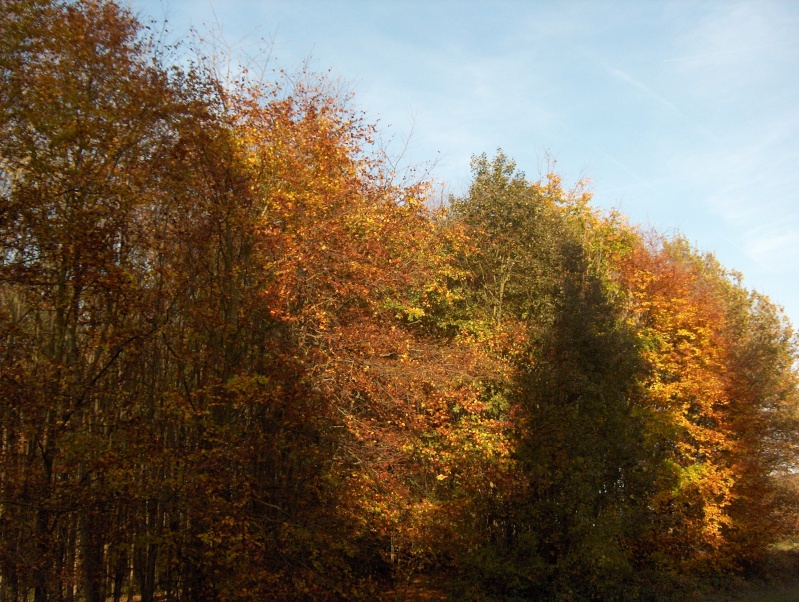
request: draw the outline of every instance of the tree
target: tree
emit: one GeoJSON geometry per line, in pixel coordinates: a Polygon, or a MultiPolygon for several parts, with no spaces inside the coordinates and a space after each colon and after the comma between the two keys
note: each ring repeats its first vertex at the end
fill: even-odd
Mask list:
{"type": "Polygon", "coordinates": [[[795,377],[789,358],[793,356],[790,328],[766,299],[745,290],[735,276],[722,269],[712,256],[696,253],[684,240],[655,238],[647,244],[643,242],[628,256],[621,270],[629,292],[631,316],[642,336],[649,372],[644,382],[652,411],[658,416],[654,433],[659,447],[667,450],[668,462],[652,504],[658,515],[654,546],[662,561],[675,571],[710,572],[742,567],[760,557],[785,527],[779,519],[776,475],[789,459],[794,439],[795,377]]]}
{"type": "Polygon", "coordinates": [[[3,510],[6,542],[19,542],[6,550],[5,563],[17,595],[33,586],[37,601],[60,595],[71,578],[76,540],[79,544],[85,597],[91,600],[103,599],[101,574],[105,546],[113,532],[102,510],[107,497],[106,450],[129,425],[126,395],[135,353],[154,330],[146,318],[150,301],[146,287],[148,229],[141,217],[154,192],[148,179],[170,138],[169,93],[162,73],[153,67],[137,37],[138,26],[128,12],[109,2],[65,3],[21,0],[5,2],[0,31],[0,65],[4,90],[0,116],[3,208],[0,223],[2,242],[2,344],[4,453],[3,510]]]}
{"type": "Polygon", "coordinates": [[[475,282],[475,313],[488,317],[511,344],[500,348],[498,352],[512,362],[515,370],[498,389],[506,398],[513,424],[514,473],[507,491],[496,494],[483,515],[485,535],[472,562],[476,572],[483,572],[484,584],[505,595],[546,595],[574,588],[609,596],[619,584],[618,573],[632,569],[627,543],[640,535],[641,526],[636,519],[653,484],[644,471],[649,462],[643,440],[645,417],[640,412],[640,392],[636,384],[640,368],[636,340],[608,296],[603,265],[590,245],[598,245],[605,222],[587,208],[587,197],[582,191],[566,192],[552,173],[546,182],[528,183],[501,152],[490,164],[484,155],[473,162],[474,180],[468,196],[452,203],[454,219],[463,220],[470,228],[478,252],[464,260],[475,282]]]}

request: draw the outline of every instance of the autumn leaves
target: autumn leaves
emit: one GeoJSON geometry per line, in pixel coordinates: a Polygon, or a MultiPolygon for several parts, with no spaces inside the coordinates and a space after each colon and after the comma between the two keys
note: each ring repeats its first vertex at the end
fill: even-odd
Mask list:
{"type": "Polygon", "coordinates": [[[687,576],[748,567],[785,531],[793,504],[777,477],[791,467],[795,443],[796,353],[791,329],[775,306],[683,241],[642,234],[617,215],[595,211],[585,190],[566,191],[556,175],[530,183],[505,155],[475,157],[471,189],[439,211],[427,210],[428,183],[397,184],[373,147],[374,130],[322,79],[304,73],[292,82],[224,81],[201,56],[187,69],[165,69],[165,58],[140,39],[140,25],[113,2],[12,0],[1,17],[0,257],[0,597],[11,600],[140,599],[373,599],[420,574],[441,575],[439,587],[465,599],[649,597],[687,576]]]}

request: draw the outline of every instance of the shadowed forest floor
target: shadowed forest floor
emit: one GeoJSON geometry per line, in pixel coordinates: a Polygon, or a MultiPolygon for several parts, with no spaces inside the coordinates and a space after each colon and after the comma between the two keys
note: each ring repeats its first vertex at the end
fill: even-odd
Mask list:
{"type": "MultiPolygon", "coordinates": [[[[777,547],[763,569],[761,577],[754,579],[737,579],[715,588],[706,588],[692,596],[688,595],[683,599],[697,602],[799,602],[799,542],[790,542],[777,547]]],[[[432,575],[415,576],[406,586],[399,586],[385,594],[383,599],[395,601],[429,601],[460,600],[457,596],[451,597],[432,575]]]]}
{"type": "Polygon", "coordinates": [[[799,543],[793,542],[777,547],[769,558],[761,579],[742,581],[730,584],[722,590],[699,598],[703,602],[720,602],[724,601],[747,602],[794,602],[799,601],[799,543]]]}

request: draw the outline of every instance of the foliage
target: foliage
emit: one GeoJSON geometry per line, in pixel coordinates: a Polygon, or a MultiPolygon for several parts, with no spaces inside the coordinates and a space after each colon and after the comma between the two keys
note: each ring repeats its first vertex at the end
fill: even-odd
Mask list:
{"type": "Polygon", "coordinates": [[[331,82],[304,72],[267,81],[220,72],[218,57],[199,54],[184,68],[173,67],[128,11],[112,1],[5,0],[0,20],[0,596],[9,600],[248,600],[380,599],[413,588],[418,579],[465,599],[650,599],[685,591],[692,579],[755,570],[772,544],[794,528],[797,495],[786,476],[795,471],[797,384],[795,335],[779,309],[683,240],[642,234],[619,215],[593,209],[584,183],[568,191],[555,173],[531,183],[503,153],[474,158],[471,189],[438,212],[428,210],[429,182],[394,182],[391,166],[374,147],[375,130],[331,82]]]}

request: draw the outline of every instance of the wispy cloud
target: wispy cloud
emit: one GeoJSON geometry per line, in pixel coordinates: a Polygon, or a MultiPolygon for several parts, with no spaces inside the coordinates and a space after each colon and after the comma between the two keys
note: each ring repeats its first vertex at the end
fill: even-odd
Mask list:
{"type": "Polygon", "coordinates": [[[602,64],[605,70],[614,77],[622,81],[636,89],[642,92],[652,100],[685,119],[684,113],[673,103],[644,83],[627,72],[602,64]]]}
{"type": "Polygon", "coordinates": [[[733,48],[726,50],[671,58],[663,59],[663,63],[668,63],[688,61],[703,61],[709,59],[729,58],[738,55],[748,55],[761,50],[787,46],[799,46],[799,42],[780,42],[775,43],[733,48]]]}

